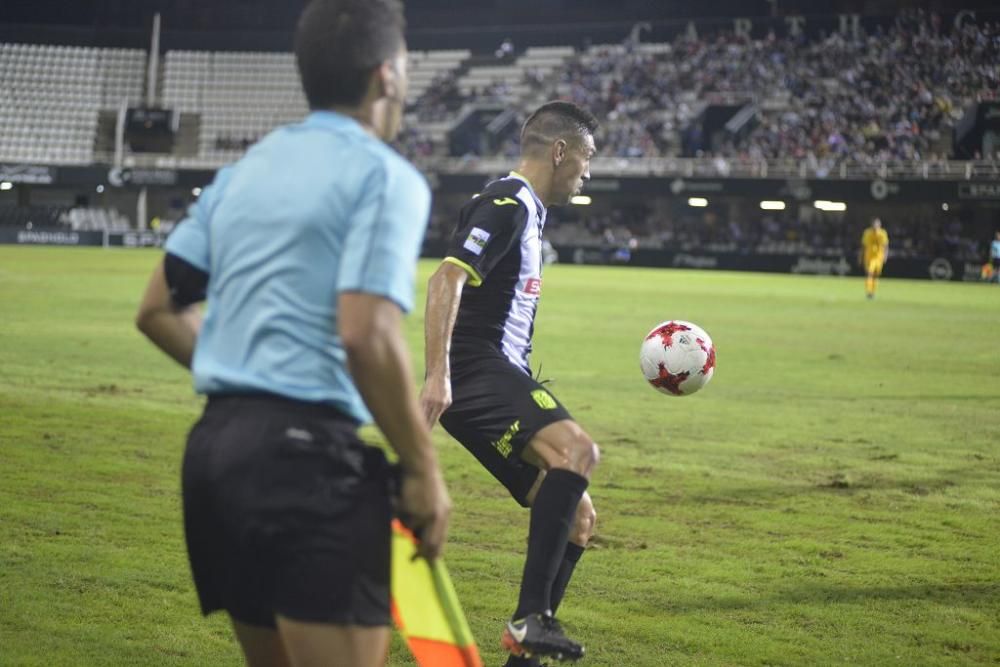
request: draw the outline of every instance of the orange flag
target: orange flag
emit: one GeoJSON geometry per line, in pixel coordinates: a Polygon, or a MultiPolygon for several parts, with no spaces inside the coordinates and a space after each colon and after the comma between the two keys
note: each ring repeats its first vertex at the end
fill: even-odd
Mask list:
{"type": "Polygon", "coordinates": [[[394,620],[420,667],[482,667],[483,664],[443,560],[439,558],[431,563],[424,559],[412,560],[417,541],[413,534],[395,519],[392,524],[392,569],[391,576],[392,604],[391,608],[394,620]]]}

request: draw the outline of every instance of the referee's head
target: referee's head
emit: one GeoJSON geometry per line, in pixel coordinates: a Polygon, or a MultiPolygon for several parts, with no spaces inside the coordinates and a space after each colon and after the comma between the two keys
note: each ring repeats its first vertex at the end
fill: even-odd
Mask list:
{"type": "Polygon", "coordinates": [[[405,23],[402,4],[397,0],[312,0],[299,19],[294,41],[294,46],[304,93],[312,110],[336,110],[352,115],[368,125],[384,140],[391,140],[398,133],[407,89],[405,23]]]}
{"type": "Polygon", "coordinates": [[[565,204],[582,189],[583,181],[590,178],[589,167],[591,158],[596,151],[593,136],[599,125],[598,121],[590,112],[575,104],[565,101],[553,101],[545,104],[534,111],[524,123],[520,137],[522,166],[530,165],[536,177],[532,182],[546,206],[553,204],[565,204]]]}

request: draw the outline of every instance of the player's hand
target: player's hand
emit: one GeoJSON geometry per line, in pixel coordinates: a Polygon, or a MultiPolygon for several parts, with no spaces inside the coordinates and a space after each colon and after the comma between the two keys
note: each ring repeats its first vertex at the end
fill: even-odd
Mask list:
{"type": "Polygon", "coordinates": [[[400,519],[414,534],[418,541],[418,548],[414,558],[422,557],[432,561],[440,555],[447,538],[448,523],[451,510],[451,501],[439,470],[436,467],[426,473],[409,473],[404,471],[397,510],[400,519]]]}
{"type": "Polygon", "coordinates": [[[427,421],[428,426],[433,427],[443,412],[452,404],[452,397],[450,379],[446,377],[428,377],[425,382],[420,393],[419,400],[421,409],[427,421]]]}

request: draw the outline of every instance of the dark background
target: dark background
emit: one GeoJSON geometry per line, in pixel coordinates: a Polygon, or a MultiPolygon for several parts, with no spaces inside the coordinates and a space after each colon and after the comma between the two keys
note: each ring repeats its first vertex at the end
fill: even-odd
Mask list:
{"type": "MultiPolygon", "coordinates": [[[[959,3],[937,0],[892,2],[887,0],[412,0],[405,2],[411,48],[466,48],[485,51],[495,48],[493,42],[514,34],[518,46],[552,43],[554,38],[572,45],[587,40],[620,40],[636,21],[649,21],[654,29],[695,19],[717,19],[727,22],[735,17],[831,16],[845,12],[872,16],[894,15],[900,8],[918,7],[950,14],[960,7],[994,14],[998,9],[996,0],[963,0],[959,3]]],[[[0,0],[0,41],[51,43],[148,48],[153,13],[162,14],[162,48],[289,50],[293,26],[306,0],[0,0]]]]}

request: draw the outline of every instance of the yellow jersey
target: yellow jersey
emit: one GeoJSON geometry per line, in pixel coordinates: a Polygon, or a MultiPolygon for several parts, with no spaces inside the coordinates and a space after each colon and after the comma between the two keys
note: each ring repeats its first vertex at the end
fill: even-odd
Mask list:
{"type": "Polygon", "coordinates": [[[876,229],[870,226],[863,233],[861,242],[866,262],[873,259],[881,260],[883,259],[889,243],[888,235],[884,229],[876,229]]]}

